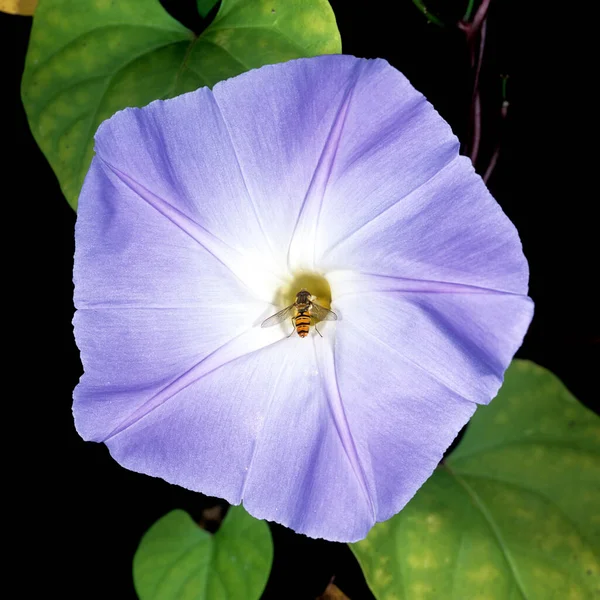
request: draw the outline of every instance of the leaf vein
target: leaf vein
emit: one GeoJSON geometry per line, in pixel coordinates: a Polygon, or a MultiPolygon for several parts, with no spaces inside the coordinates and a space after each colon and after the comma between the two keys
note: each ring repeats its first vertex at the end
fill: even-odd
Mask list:
{"type": "MultiPolygon", "coordinates": [[[[149,29],[166,33],[179,33],[177,29],[164,29],[164,28],[140,24],[109,24],[86,31],[70,40],[48,56],[44,58],[43,62],[37,64],[32,72],[31,76],[34,76],[42,68],[57,56],[58,56],[72,45],[81,41],[99,31],[115,29],[132,28],[149,29]]],[[[178,43],[177,41],[173,40],[168,43],[178,43]]],[[[186,41],[185,37],[182,37],[181,41],[186,41]]]]}
{"type": "Polygon", "coordinates": [[[477,507],[492,531],[511,571],[514,579],[517,584],[519,589],[525,600],[528,600],[520,575],[511,553],[509,551],[501,533],[500,529],[484,503],[470,485],[449,467],[446,463],[444,466],[457,483],[463,488],[474,504],[477,507]]]}
{"type": "Polygon", "coordinates": [[[563,509],[552,499],[541,491],[526,486],[520,483],[494,477],[477,474],[462,472],[462,475],[481,480],[490,481],[501,484],[507,485],[539,497],[553,506],[573,528],[581,538],[593,548],[591,543],[579,528],[579,527],[563,509]]]}

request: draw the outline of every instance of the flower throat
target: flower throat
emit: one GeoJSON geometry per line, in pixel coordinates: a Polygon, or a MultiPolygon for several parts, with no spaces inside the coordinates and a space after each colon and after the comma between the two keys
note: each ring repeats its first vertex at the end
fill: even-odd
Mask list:
{"type": "Polygon", "coordinates": [[[308,290],[318,304],[330,311],[332,298],[330,285],[325,277],[319,274],[305,271],[300,271],[293,276],[289,281],[278,289],[275,295],[274,304],[282,308],[291,305],[296,301],[298,292],[304,289],[308,290]]]}
{"type": "Polygon", "coordinates": [[[302,272],[294,277],[290,282],[277,291],[280,296],[276,298],[276,303],[285,305],[280,311],[263,321],[260,327],[268,327],[282,323],[289,319],[293,327],[288,337],[290,337],[295,331],[301,339],[307,337],[311,326],[314,326],[316,332],[319,336],[323,337],[316,325],[321,321],[330,321],[337,320],[337,315],[329,309],[331,302],[331,294],[330,287],[326,279],[322,276],[310,273],[302,272]]]}

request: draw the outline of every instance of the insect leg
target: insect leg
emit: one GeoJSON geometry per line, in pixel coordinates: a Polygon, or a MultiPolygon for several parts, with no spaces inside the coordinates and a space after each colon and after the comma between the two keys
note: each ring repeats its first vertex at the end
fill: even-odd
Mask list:
{"type": "Polygon", "coordinates": [[[291,319],[293,328],[292,329],[291,333],[287,336],[288,338],[292,336],[295,330],[295,324],[293,316],[291,319]]]}
{"type": "Polygon", "coordinates": [[[316,322],[314,326],[314,327],[318,334],[322,337],[323,337],[321,333],[319,331],[317,327],[316,322]]]}

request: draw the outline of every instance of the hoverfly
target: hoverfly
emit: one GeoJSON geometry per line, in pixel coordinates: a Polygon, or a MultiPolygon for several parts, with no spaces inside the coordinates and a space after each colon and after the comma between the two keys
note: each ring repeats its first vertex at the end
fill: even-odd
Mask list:
{"type": "Polygon", "coordinates": [[[290,334],[290,336],[296,331],[301,338],[308,336],[310,326],[314,325],[317,332],[322,337],[315,324],[320,321],[330,321],[337,320],[337,315],[333,312],[319,305],[312,300],[313,297],[310,292],[303,288],[297,293],[295,302],[291,305],[283,309],[262,322],[261,327],[269,327],[280,323],[290,318],[294,328],[290,334]]]}

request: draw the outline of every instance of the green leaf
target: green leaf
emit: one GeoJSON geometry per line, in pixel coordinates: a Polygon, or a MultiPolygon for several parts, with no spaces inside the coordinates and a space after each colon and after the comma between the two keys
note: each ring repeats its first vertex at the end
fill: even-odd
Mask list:
{"type": "Polygon", "coordinates": [[[218,0],[197,0],[197,9],[199,13],[202,17],[206,17],[210,12],[215,5],[217,4],[218,0]]]}
{"type": "Polygon", "coordinates": [[[214,536],[200,528],[185,511],[173,510],[156,522],[143,537],[133,560],[133,574],[136,591],[141,600],[252,600],[260,598],[269,576],[273,555],[273,547],[267,524],[250,516],[242,507],[230,508],[219,530],[214,536]]]}
{"type": "Polygon", "coordinates": [[[212,24],[198,37],[169,16],[156,0],[55,0],[40,3],[35,15],[22,83],[22,96],[32,133],[56,174],[67,200],[75,209],[80,189],[93,155],[93,136],[99,124],[117,111],[128,106],[143,106],[156,99],[171,97],[239,74],[249,69],[296,58],[341,52],[341,43],[334,16],[327,0],[224,0],[212,24]]]}
{"type": "Polygon", "coordinates": [[[600,419],[576,400],[553,374],[528,361],[514,361],[506,373],[505,382],[498,396],[489,406],[478,409],[462,441],[443,466],[429,479],[403,511],[388,521],[375,525],[366,539],[351,546],[363,569],[369,585],[379,600],[478,599],[503,600],[590,600],[600,593],[600,419]]]}

